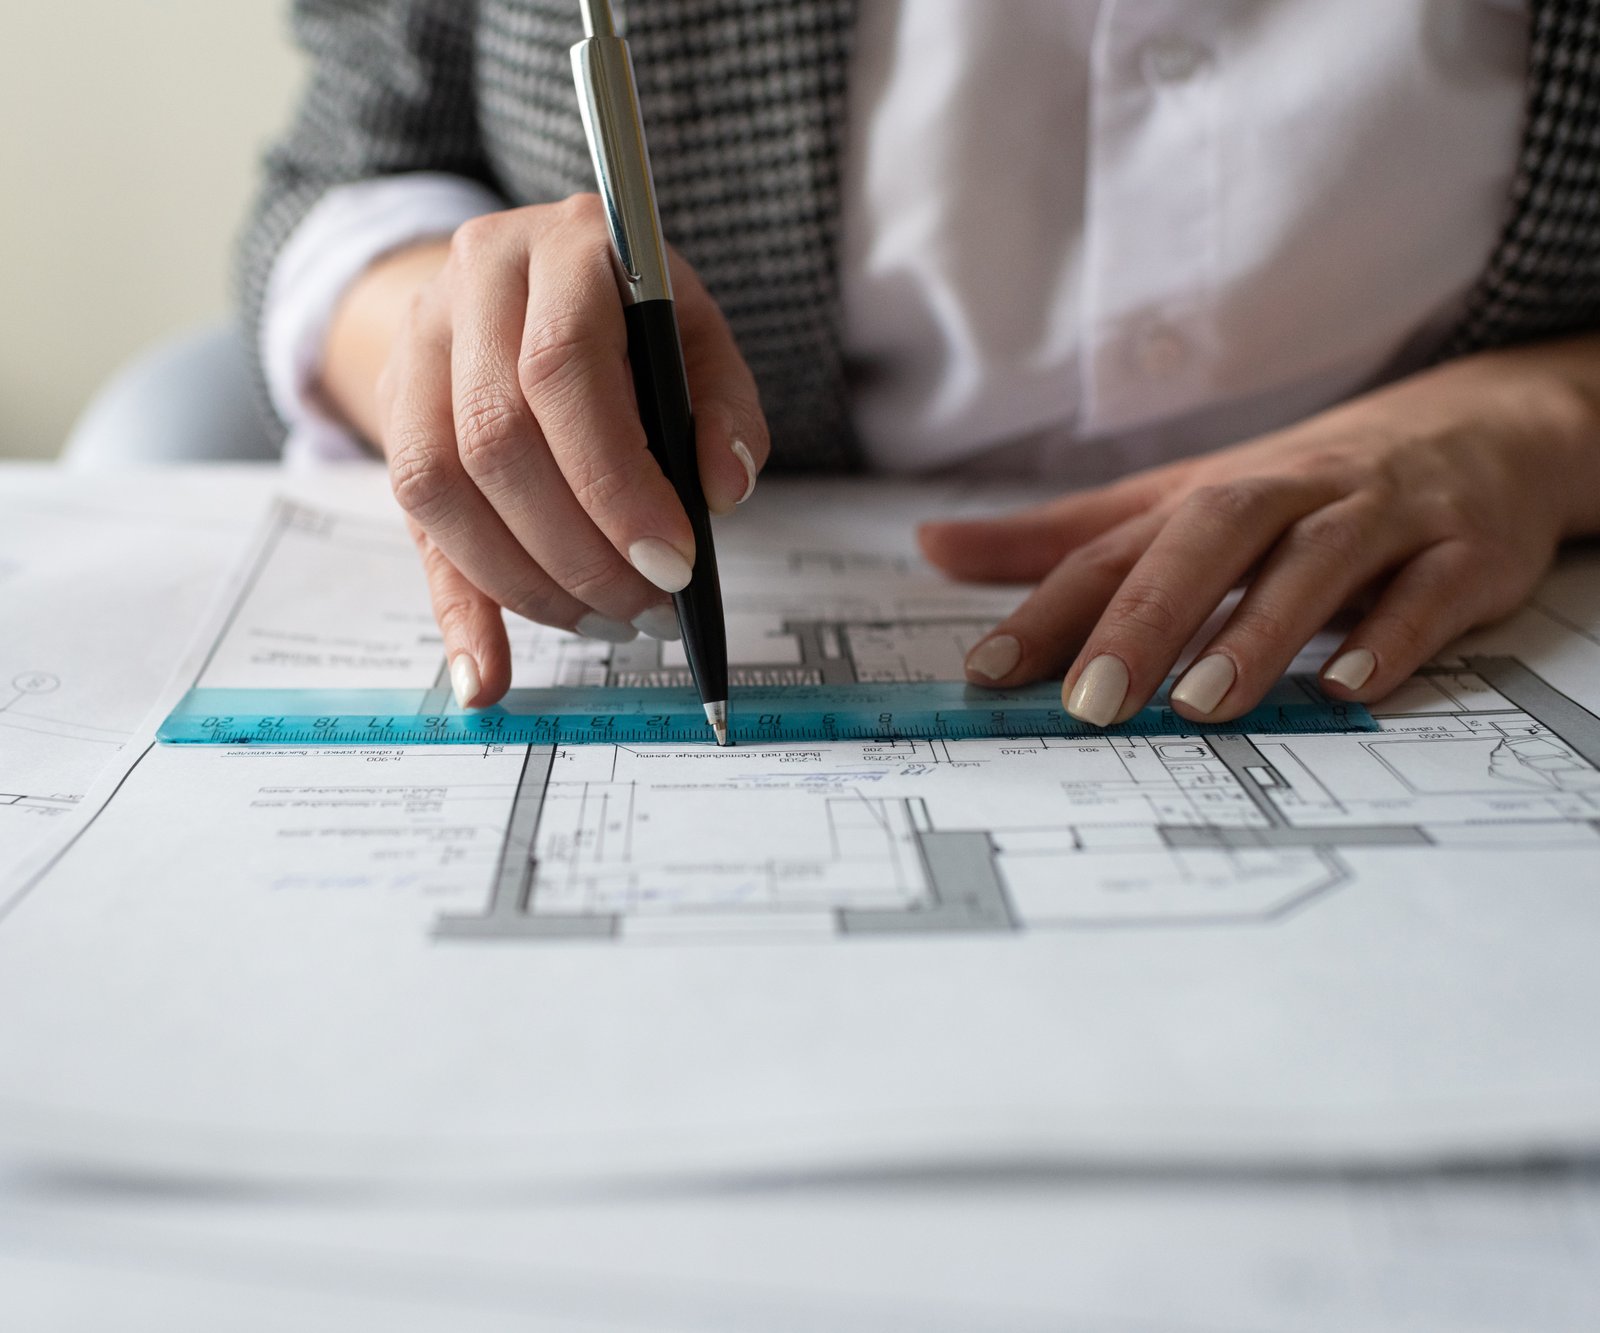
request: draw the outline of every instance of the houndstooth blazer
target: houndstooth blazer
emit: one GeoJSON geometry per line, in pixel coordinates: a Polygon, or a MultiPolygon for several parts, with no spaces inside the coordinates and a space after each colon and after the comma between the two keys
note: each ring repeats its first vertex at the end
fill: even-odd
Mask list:
{"type": "MultiPolygon", "coordinates": [[[[847,417],[835,250],[839,232],[841,159],[854,0],[619,0],[633,50],[666,234],[694,265],[721,305],[759,384],[774,439],[774,462],[788,467],[847,468],[859,461],[847,417]]],[[[581,36],[576,0],[296,0],[294,28],[314,61],[310,83],[287,135],[267,155],[264,186],[239,248],[239,285],[246,328],[254,342],[269,272],[280,248],[309,209],[332,186],[387,173],[432,169],[478,178],[515,204],[555,201],[594,187],[567,52],[581,36]]],[[[1458,355],[1600,325],[1600,0],[1533,0],[1525,136],[1503,232],[1446,352],[1458,355]]]]}

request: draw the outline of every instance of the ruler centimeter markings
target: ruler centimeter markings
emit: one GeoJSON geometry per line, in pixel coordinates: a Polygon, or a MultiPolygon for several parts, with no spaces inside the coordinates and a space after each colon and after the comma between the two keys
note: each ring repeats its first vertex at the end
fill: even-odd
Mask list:
{"type": "MultiPolygon", "coordinates": [[[[303,747],[474,744],[704,744],[712,739],[701,705],[691,689],[561,688],[512,690],[500,706],[482,710],[439,709],[436,690],[374,690],[369,691],[192,689],[161,726],[157,739],[170,744],[303,747]]],[[[1059,684],[1048,682],[1019,689],[990,691],[950,682],[737,687],[730,702],[730,738],[737,744],[1098,736],[1192,736],[1219,733],[1290,734],[1372,732],[1378,726],[1365,708],[1328,699],[1310,677],[1290,676],[1281,680],[1261,706],[1234,722],[1202,725],[1185,720],[1164,705],[1165,694],[1126,723],[1104,730],[1076,720],[1062,709],[1059,684]]]]}

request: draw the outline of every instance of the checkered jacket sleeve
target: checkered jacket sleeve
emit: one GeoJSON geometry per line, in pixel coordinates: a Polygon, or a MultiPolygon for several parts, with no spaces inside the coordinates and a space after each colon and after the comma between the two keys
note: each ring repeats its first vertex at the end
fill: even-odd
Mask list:
{"type": "Polygon", "coordinates": [[[1600,327],[1600,0],[1532,0],[1528,89],[1522,147],[1505,226],[1486,270],[1470,298],[1466,312],[1445,353],[1451,356],[1600,327]]]}
{"type": "Polygon", "coordinates": [[[235,256],[238,300],[249,345],[258,352],[262,309],[271,268],[282,246],[315,203],[334,186],[394,173],[427,169],[453,173],[493,184],[484,155],[470,89],[473,4],[447,0],[295,0],[292,22],[296,39],[310,56],[309,80],[287,131],[265,156],[261,186],[235,256]]]}

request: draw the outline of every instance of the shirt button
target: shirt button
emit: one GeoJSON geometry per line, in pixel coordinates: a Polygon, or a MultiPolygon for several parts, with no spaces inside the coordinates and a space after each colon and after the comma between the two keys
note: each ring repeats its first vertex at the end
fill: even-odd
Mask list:
{"type": "Polygon", "coordinates": [[[1208,62],[1208,53],[1203,47],[1181,38],[1166,37],[1153,39],[1144,46],[1141,59],[1146,78],[1154,85],[1173,86],[1187,82],[1198,74],[1208,62]]]}
{"type": "Polygon", "coordinates": [[[1189,343],[1175,330],[1168,325],[1154,325],[1142,332],[1134,341],[1133,356],[1135,367],[1144,378],[1152,380],[1166,379],[1179,372],[1188,362],[1190,355],[1189,343]]]}

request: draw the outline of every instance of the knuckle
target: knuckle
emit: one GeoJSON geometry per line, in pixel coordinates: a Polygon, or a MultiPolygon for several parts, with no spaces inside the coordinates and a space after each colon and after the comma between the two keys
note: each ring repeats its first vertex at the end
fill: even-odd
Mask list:
{"type": "Polygon", "coordinates": [[[1137,549],[1124,534],[1114,531],[1094,538],[1080,546],[1069,558],[1082,576],[1097,583],[1121,581],[1137,557],[1137,549]]]}
{"type": "Polygon", "coordinates": [[[1351,515],[1321,509],[1297,521],[1290,533],[1290,545],[1321,558],[1318,563],[1352,569],[1360,560],[1365,538],[1360,526],[1351,515]]]}
{"type": "Polygon", "coordinates": [[[1154,583],[1140,582],[1125,587],[1118,595],[1107,619],[1124,627],[1132,627],[1155,638],[1166,639],[1177,633],[1182,626],[1182,620],[1179,610],[1168,591],[1154,583]]]}
{"type": "Polygon", "coordinates": [[[1282,648],[1295,632],[1291,617],[1282,610],[1268,605],[1251,604],[1247,601],[1239,606],[1231,617],[1228,628],[1230,638],[1247,647],[1247,653],[1255,654],[1269,648],[1282,648]]]}
{"type": "Polygon", "coordinates": [[[468,391],[457,404],[456,427],[458,449],[463,465],[471,475],[481,479],[501,472],[527,450],[528,432],[520,405],[497,386],[483,385],[468,391]]]}
{"type": "Polygon", "coordinates": [[[518,373],[521,388],[531,401],[569,393],[587,377],[594,355],[594,348],[579,320],[570,314],[553,316],[539,322],[531,331],[519,356],[518,373]]]}
{"type": "Polygon", "coordinates": [[[1191,492],[1184,504],[1190,511],[1205,517],[1220,526],[1233,527],[1247,520],[1265,499],[1272,488],[1270,482],[1254,479],[1238,479],[1204,485],[1191,492]]]}
{"type": "Polygon", "coordinates": [[[1397,606],[1389,609],[1382,622],[1382,637],[1392,650],[1388,655],[1406,662],[1417,662],[1429,655],[1435,647],[1433,623],[1420,606],[1397,606]]]}
{"type": "Polygon", "coordinates": [[[407,439],[402,436],[391,455],[389,467],[391,490],[401,509],[425,526],[435,521],[447,503],[451,487],[450,471],[431,441],[420,438],[407,439]]]}
{"type": "Polygon", "coordinates": [[[1379,503],[1390,504],[1407,493],[1411,489],[1403,468],[1395,458],[1385,456],[1374,459],[1347,461],[1343,475],[1345,490],[1369,496],[1379,503]]]}
{"type": "Polygon", "coordinates": [[[1351,452],[1348,441],[1338,439],[1330,441],[1319,441],[1316,445],[1297,454],[1295,458],[1295,476],[1323,481],[1340,494],[1369,493],[1386,496],[1399,487],[1399,480],[1395,475],[1392,463],[1384,457],[1351,452]]]}
{"type": "Polygon", "coordinates": [[[436,593],[433,599],[433,606],[436,622],[448,639],[458,639],[471,629],[480,603],[464,589],[454,587],[448,590],[436,593]]]}
{"type": "Polygon", "coordinates": [[[563,617],[554,589],[541,584],[517,587],[508,591],[505,602],[507,609],[522,619],[556,628],[565,628],[570,624],[571,616],[563,617]]]}
{"type": "Polygon", "coordinates": [[[627,574],[621,560],[607,548],[597,548],[565,563],[559,571],[551,570],[552,575],[564,590],[577,600],[591,606],[618,605],[626,588],[627,574]]]}
{"type": "Polygon", "coordinates": [[[573,493],[583,510],[592,515],[608,512],[631,491],[635,489],[635,471],[620,460],[609,460],[591,457],[578,464],[571,482],[573,493]]]}
{"type": "Polygon", "coordinates": [[[449,250],[452,263],[467,269],[475,268],[489,255],[499,250],[502,244],[502,223],[500,214],[492,213],[470,219],[459,225],[451,235],[449,250]]]}
{"type": "Polygon", "coordinates": [[[598,193],[591,191],[580,191],[569,196],[556,205],[565,219],[574,225],[586,228],[603,228],[605,224],[605,210],[603,201],[598,193]]]}
{"type": "Polygon", "coordinates": [[[1489,545],[1497,542],[1500,534],[1499,518],[1493,500],[1467,493],[1463,488],[1441,487],[1426,501],[1436,529],[1442,535],[1489,545]]]}

